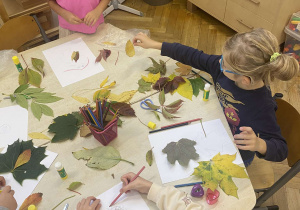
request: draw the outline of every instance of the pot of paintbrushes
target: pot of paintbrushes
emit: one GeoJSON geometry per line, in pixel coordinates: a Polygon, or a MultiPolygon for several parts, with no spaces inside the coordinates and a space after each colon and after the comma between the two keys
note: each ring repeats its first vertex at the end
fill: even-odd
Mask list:
{"type": "Polygon", "coordinates": [[[102,144],[105,146],[107,145],[113,140],[117,137],[117,133],[118,111],[115,112],[115,113],[110,110],[110,102],[109,102],[105,99],[103,100],[97,100],[96,103],[96,109],[93,110],[89,105],[84,106],[79,108],[80,111],[84,119],[84,123],[88,126],[95,139],[96,139],[102,144]]]}

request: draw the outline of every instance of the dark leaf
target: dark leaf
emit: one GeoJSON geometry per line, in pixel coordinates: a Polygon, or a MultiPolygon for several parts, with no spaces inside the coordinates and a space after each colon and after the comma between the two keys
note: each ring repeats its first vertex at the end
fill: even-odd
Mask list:
{"type": "Polygon", "coordinates": [[[165,107],[165,109],[167,112],[172,114],[178,111],[178,110],[182,105],[177,106],[179,107],[169,108],[165,107]]]}
{"type": "Polygon", "coordinates": [[[165,118],[169,119],[176,118],[180,118],[171,114],[164,108],[162,108],[162,113],[165,118]]]}
{"type": "Polygon", "coordinates": [[[161,90],[166,85],[169,80],[169,78],[167,77],[162,77],[158,80],[157,81],[153,86],[153,89],[157,90],[161,90]]]}
{"type": "Polygon", "coordinates": [[[195,79],[189,79],[190,83],[191,82],[193,90],[193,95],[197,97],[199,94],[199,90],[204,90],[204,88],[205,82],[199,77],[195,79]]]}
{"type": "Polygon", "coordinates": [[[174,108],[180,106],[181,106],[181,104],[185,101],[183,101],[180,99],[177,100],[168,105],[165,106],[168,108],[174,108]]]}
{"type": "Polygon", "coordinates": [[[120,110],[117,112],[124,116],[134,116],[135,118],[136,114],[135,116],[135,112],[129,104],[121,102],[119,102],[111,104],[111,106],[115,111],[120,110]]]}

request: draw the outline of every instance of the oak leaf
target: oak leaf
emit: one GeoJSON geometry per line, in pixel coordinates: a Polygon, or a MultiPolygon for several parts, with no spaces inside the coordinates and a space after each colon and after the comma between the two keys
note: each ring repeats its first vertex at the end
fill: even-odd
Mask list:
{"type": "Polygon", "coordinates": [[[133,43],[129,40],[128,40],[126,44],[125,50],[127,55],[127,56],[132,57],[135,55],[135,51],[133,43]]]}
{"type": "Polygon", "coordinates": [[[180,73],[180,76],[185,76],[189,74],[190,74],[190,73],[192,69],[192,67],[188,65],[183,64],[179,62],[176,62],[176,65],[180,68],[177,68],[174,70],[180,73]]]}
{"type": "Polygon", "coordinates": [[[178,142],[170,142],[162,151],[162,152],[167,154],[167,158],[170,163],[173,164],[174,164],[176,160],[178,161],[181,166],[188,166],[189,160],[194,159],[192,160],[196,160],[199,158],[199,154],[197,153],[196,152],[196,148],[195,150],[194,146],[196,143],[196,142],[185,138],[181,138],[178,142]]]}
{"type": "Polygon", "coordinates": [[[210,160],[208,161],[200,161],[199,166],[194,169],[194,173],[192,175],[199,177],[201,177],[204,182],[203,187],[209,188],[213,191],[219,186],[227,195],[231,195],[238,198],[237,190],[239,190],[233,181],[231,177],[242,178],[249,178],[245,171],[245,168],[232,163],[236,158],[236,154],[232,155],[227,154],[223,155],[219,153],[210,160]]]}
{"type": "Polygon", "coordinates": [[[30,205],[35,205],[35,206],[40,203],[42,199],[43,193],[36,193],[29,195],[24,201],[19,209],[20,210],[27,210],[30,205]]]}

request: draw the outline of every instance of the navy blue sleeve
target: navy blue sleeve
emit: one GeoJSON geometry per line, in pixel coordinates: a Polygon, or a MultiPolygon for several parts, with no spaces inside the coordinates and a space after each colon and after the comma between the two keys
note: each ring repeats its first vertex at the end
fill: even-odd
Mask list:
{"type": "Polygon", "coordinates": [[[285,139],[282,137],[279,125],[277,123],[275,112],[274,105],[270,105],[263,110],[255,117],[254,121],[257,123],[256,128],[257,128],[256,133],[259,133],[259,137],[266,141],[267,147],[267,151],[265,155],[259,154],[261,153],[256,152],[256,154],[259,158],[263,158],[269,161],[273,161],[278,162],[282,161],[287,158],[288,150],[288,148],[285,139]]]}
{"type": "Polygon", "coordinates": [[[166,56],[167,56],[184,64],[189,65],[200,70],[202,70],[208,73],[213,77],[213,81],[215,82],[217,77],[221,73],[219,61],[221,57],[220,55],[210,55],[206,54],[202,51],[177,43],[171,43],[163,42],[162,44],[161,55],[166,56]]]}

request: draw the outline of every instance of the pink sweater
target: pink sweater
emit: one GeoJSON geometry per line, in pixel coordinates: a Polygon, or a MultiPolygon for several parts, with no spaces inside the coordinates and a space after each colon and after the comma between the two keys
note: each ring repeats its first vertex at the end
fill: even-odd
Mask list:
{"type": "MultiPolygon", "coordinates": [[[[71,12],[75,15],[82,19],[86,16],[87,13],[91,11],[97,7],[100,1],[101,0],[56,0],[57,3],[63,8],[71,12]]],[[[73,31],[81,32],[84,33],[88,34],[95,33],[97,28],[100,24],[104,22],[104,18],[102,14],[94,26],[88,26],[83,23],[79,24],[71,24],[69,23],[64,19],[60,16],[58,16],[59,21],[59,25],[63,28],[73,31]]]]}

